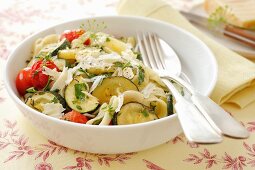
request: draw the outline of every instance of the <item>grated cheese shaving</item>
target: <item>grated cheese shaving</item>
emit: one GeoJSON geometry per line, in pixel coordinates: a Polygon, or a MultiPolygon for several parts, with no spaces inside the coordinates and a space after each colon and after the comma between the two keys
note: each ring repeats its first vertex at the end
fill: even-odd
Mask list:
{"type": "Polygon", "coordinates": [[[68,69],[69,68],[65,67],[64,68],[60,75],[53,84],[51,88],[51,91],[57,90],[58,89],[61,96],[64,96],[65,80],[66,81],[68,75],[67,71],[68,69]]]}
{"type": "Polygon", "coordinates": [[[98,76],[91,78],[93,79],[90,79],[94,81],[90,89],[89,93],[92,93],[90,92],[94,91],[95,88],[100,84],[101,84],[102,81],[105,77],[105,75],[101,75],[103,76],[98,76]]]}
{"type": "Polygon", "coordinates": [[[57,103],[45,103],[47,104],[42,104],[43,109],[42,113],[46,114],[47,115],[60,118],[62,116],[62,112],[65,110],[62,105],[63,104],[57,103]]]}
{"type": "Polygon", "coordinates": [[[43,66],[43,70],[44,69],[42,72],[43,74],[48,75],[52,77],[53,77],[54,80],[58,79],[59,75],[60,77],[61,72],[59,72],[55,69],[57,68],[51,69],[47,67],[43,66]]]}

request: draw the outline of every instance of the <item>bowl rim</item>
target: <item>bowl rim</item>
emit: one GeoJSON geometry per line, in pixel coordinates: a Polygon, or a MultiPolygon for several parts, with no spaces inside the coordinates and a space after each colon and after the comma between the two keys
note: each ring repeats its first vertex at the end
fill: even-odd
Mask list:
{"type": "Polygon", "coordinates": [[[105,129],[114,130],[123,129],[130,128],[128,129],[141,127],[154,125],[164,121],[168,121],[168,120],[177,118],[177,114],[170,115],[166,117],[151,121],[142,123],[125,125],[107,126],[102,126],[88,125],[84,126],[84,124],[75,123],[63,120],[46,115],[27,106],[14,92],[9,84],[11,81],[7,71],[10,66],[11,61],[15,58],[14,54],[21,46],[24,43],[34,36],[38,35],[47,30],[63,25],[72,23],[81,22],[85,20],[96,19],[121,19],[142,20],[148,22],[152,22],[165,25],[169,27],[169,26],[188,36],[199,43],[206,52],[210,58],[210,62],[214,69],[214,75],[210,84],[207,88],[206,92],[204,92],[204,95],[210,95],[216,85],[218,72],[218,67],[216,59],[214,55],[207,45],[201,40],[191,33],[176,25],[159,20],[154,19],[146,17],[136,16],[119,16],[105,15],[107,16],[84,17],[72,20],[61,22],[42,29],[32,34],[27,37],[17,45],[9,55],[5,67],[4,83],[6,84],[6,88],[8,93],[13,100],[18,104],[25,109],[27,109],[34,114],[40,117],[45,118],[58,124],[64,124],[67,126],[74,126],[83,128],[94,129],[105,129]]]}

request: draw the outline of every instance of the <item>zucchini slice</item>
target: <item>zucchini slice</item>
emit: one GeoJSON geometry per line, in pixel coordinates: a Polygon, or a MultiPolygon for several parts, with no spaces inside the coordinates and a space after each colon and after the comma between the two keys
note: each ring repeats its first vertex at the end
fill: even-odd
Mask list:
{"type": "Polygon", "coordinates": [[[128,103],[124,105],[119,112],[114,114],[113,123],[117,125],[123,125],[141,123],[146,122],[158,119],[155,113],[153,112],[147,107],[139,103],[128,103]]]}
{"type": "Polygon", "coordinates": [[[104,79],[100,85],[98,85],[92,93],[92,95],[98,98],[101,104],[106,102],[107,103],[109,102],[111,97],[114,96],[118,96],[118,93],[123,93],[124,91],[131,90],[138,91],[138,89],[136,85],[130,80],[124,77],[119,77],[115,76],[117,77],[108,77],[104,79]]]}
{"type": "Polygon", "coordinates": [[[82,76],[76,76],[66,88],[65,91],[65,99],[69,107],[72,108],[72,109],[82,113],[90,112],[98,108],[99,103],[97,98],[89,94],[87,94],[83,93],[86,92],[89,90],[88,85],[87,83],[82,81],[82,76]]]}
{"type": "Polygon", "coordinates": [[[43,108],[43,104],[50,103],[58,103],[62,104],[65,109],[66,103],[65,105],[65,100],[59,95],[56,94],[58,93],[50,92],[44,92],[40,91],[33,94],[33,95],[28,98],[27,99],[25,102],[27,105],[38,110],[42,112],[44,110],[43,108]]]}
{"type": "Polygon", "coordinates": [[[167,107],[168,115],[170,115],[174,114],[174,101],[173,96],[171,93],[168,97],[167,95],[167,107]]]}

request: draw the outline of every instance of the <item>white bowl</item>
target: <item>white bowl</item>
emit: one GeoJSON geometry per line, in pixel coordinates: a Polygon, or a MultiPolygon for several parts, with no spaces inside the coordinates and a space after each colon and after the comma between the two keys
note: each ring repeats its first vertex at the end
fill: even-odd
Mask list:
{"type": "MultiPolygon", "coordinates": [[[[79,28],[81,24],[92,18],[84,18],[60,24],[41,31],[25,39],[13,52],[8,59],[5,75],[6,85],[8,91],[11,97],[24,115],[34,126],[39,132],[47,138],[59,144],[76,150],[94,153],[106,153],[104,154],[133,152],[147,149],[158,145],[168,141],[182,132],[179,122],[176,115],[172,115],[158,120],[139,124],[116,126],[99,126],[79,124],[61,120],[45,115],[37,111],[32,109],[26,105],[20,100],[15,84],[15,79],[18,72],[26,66],[25,61],[30,58],[32,45],[36,39],[54,33],[60,33],[67,29],[79,28]]],[[[211,52],[204,43],[189,33],[175,26],[155,20],[139,17],[130,17],[109,16],[105,17],[99,17],[93,18],[100,23],[104,21],[108,27],[104,31],[111,34],[116,35],[128,36],[135,35],[136,31],[146,31],[155,32],[174,48],[181,60],[183,70],[189,77],[195,89],[207,96],[212,90],[216,82],[217,74],[217,65],[214,57],[211,52]]]]}

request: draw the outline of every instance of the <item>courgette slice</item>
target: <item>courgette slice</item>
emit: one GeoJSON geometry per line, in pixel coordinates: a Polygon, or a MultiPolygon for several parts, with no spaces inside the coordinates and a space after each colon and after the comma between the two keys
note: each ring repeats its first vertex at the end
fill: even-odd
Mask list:
{"type": "Polygon", "coordinates": [[[24,102],[27,104],[27,105],[40,111],[41,113],[44,110],[43,105],[43,104],[50,103],[59,103],[63,105],[64,108],[66,105],[64,100],[63,99],[59,100],[61,96],[56,95],[56,93],[48,92],[44,92],[40,91],[35,93],[24,102]]]}
{"type": "Polygon", "coordinates": [[[117,125],[121,125],[134,124],[146,122],[158,119],[155,113],[150,110],[151,109],[139,103],[128,103],[124,105],[123,105],[120,111],[119,112],[114,114],[113,123],[113,124],[117,125]]]}
{"type": "Polygon", "coordinates": [[[138,89],[136,85],[130,80],[124,77],[120,77],[116,76],[117,77],[108,77],[104,79],[100,85],[98,85],[92,93],[92,95],[98,98],[101,104],[106,102],[107,103],[109,102],[111,97],[114,96],[118,96],[119,93],[123,93],[124,91],[131,90],[138,91],[138,89]]]}
{"type": "Polygon", "coordinates": [[[98,108],[99,103],[97,98],[89,94],[87,94],[83,93],[86,92],[90,89],[88,89],[88,85],[86,82],[82,81],[82,76],[76,76],[66,88],[65,91],[65,99],[69,107],[72,108],[72,109],[82,113],[90,112],[98,108]]]}
{"type": "Polygon", "coordinates": [[[171,95],[167,96],[167,107],[168,115],[170,115],[174,114],[174,102],[173,95],[169,94],[171,95]]]}

